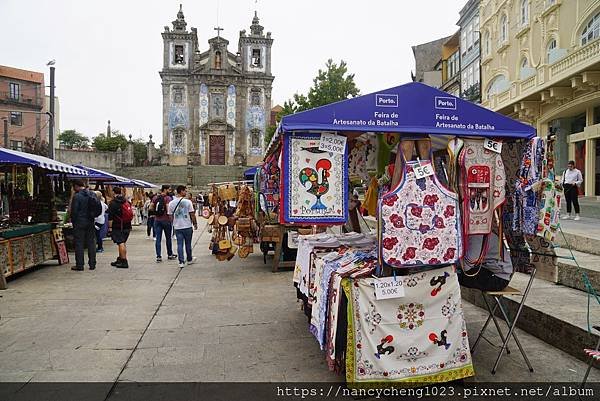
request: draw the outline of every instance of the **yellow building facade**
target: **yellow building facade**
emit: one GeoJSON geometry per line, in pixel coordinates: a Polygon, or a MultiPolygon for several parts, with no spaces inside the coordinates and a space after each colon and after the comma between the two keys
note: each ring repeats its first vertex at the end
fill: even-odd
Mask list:
{"type": "Polygon", "coordinates": [[[559,175],[569,160],[575,160],[578,168],[584,173],[584,192],[586,196],[600,196],[600,0],[481,0],[480,6],[481,59],[482,77],[482,104],[486,107],[537,127],[538,135],[545,136],[551,133],[556,135],[556,146],[557,168],[559,175]]]}

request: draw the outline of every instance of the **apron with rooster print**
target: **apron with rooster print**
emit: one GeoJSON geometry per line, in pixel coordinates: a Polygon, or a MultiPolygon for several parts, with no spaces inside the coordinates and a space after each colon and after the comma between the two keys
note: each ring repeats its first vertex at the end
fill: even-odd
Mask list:
{"type": "Polygon", "coordinates": [[[412,162],[404,162],[403,177],[395,189],[382,196],[379,205],[380,226],[379,244],[380,260],[392,267],[405,268],[429,265],[447,265],[456,262],[462,255],[462,246],[460,224],[460,214],[457,195],[441,185],[435,174],[417,179],[415,173],[415,167],[431,165],[431,161],[412,162]]]}

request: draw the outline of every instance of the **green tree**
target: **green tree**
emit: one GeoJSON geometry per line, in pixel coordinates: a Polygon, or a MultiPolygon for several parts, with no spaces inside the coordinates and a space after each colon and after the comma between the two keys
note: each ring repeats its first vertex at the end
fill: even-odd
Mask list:
{"type": "Polygon", "coordinates": [[[108,151],[115,152],[119,147],[123,150],[126,150],[128,145],[128,141],[126,137],[118,131],[113,131],[110,137],[107,137],[106,134],[102,133],[97,136],[93,138],[93,145],[96,150],[101,151],[108,151]]]}
{"type": "Polygon", "coordinates": [[[348,68],[346,62],[341,60],[339,66],[330,59],[326,63],[326,70],[319,69],[317,76],[313,80],[313,85],[309,90],[308,95],[298,94],[294,94],[294,103],[286,110],[284,103],[284,111],[298,112],[329,104],[335,102],[358,96],[360,92],[354,81],[355,74],[348,74],[348,68]]]}
{"type": "Polygon", "coordinates": [[[134,149],[134,161],[136,166],[141,166],[147,158],[147,144],[141,139],[139,138],[133,141],[134,149]]]}
{"type": "Polygon", "coordinates": [[[59,142],[63,145],[68,149],[79,149],[88,148],[90,139],[83,134],[76,131],[77,130],[71,129],[73,130],[66,130],[60,133],[58,137],[59,142]]]}

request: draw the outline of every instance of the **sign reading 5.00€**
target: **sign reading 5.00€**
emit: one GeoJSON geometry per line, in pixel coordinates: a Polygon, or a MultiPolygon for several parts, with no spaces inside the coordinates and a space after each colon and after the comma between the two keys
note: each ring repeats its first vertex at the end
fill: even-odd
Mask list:
{"type": "Polygon", "coordinates": [[[345,154],[346,143],[347,137],[328,133],[322,133],[320,139],[319,146],[319,150],[325,151],[338,154],[345,154]]]}

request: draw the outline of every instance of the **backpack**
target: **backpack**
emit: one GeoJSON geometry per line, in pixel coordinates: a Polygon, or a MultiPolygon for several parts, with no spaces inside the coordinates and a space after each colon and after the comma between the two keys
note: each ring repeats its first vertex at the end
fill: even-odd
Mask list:
{"type": "Polygon", "coordinates": [[[91,193],[89,193],[87,203],[88,201],[88,214],[91,219],[94,219],[101,215],[103,211],[102,205],[100,201],[95,194],[91,193]]]}
{"type": "Polygon", "coordinates": [[[155,215],[158,216],[164,216],[166,213],[166,204],[165,199],[163,195],[159,195],[157,198],[155,208],[155,215]]]}
{"type": "Polygon", "coordinates": [[[121,215],[119,218],[122,224],[126,223],[130,223],[133,219],[133,211],[131,203],[127,201],[125,201],[121,206],[121,215]]]}

